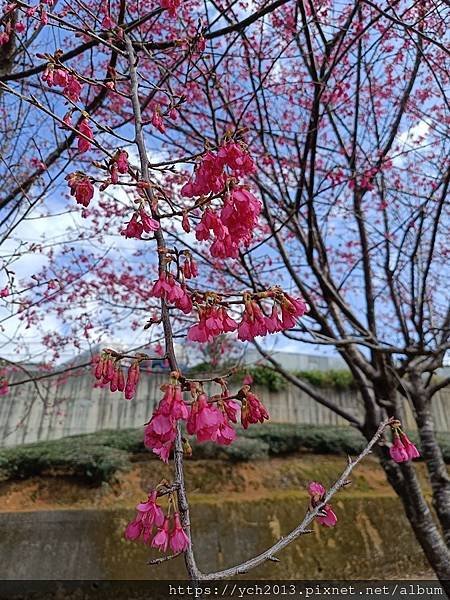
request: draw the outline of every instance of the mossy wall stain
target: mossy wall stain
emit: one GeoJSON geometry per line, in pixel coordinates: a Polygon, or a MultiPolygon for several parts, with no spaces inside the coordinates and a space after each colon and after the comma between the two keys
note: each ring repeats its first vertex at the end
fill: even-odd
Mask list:
{"type": "MultiPolygon", "coordinates": [[[[123,538],[123,529],[134,513],[130,509],[96,510],[65,510],[13,513],[0,513],[0,577],[4,579],[26,578],[31,579],[165,579],[186,577],[182,557],[156,566],[147,565],[149,558],[157,556],[156,552],[139,544],[128,542],[123,538]]],[[[320,579],[414,577],[427,570],[426,561],[395,498],[370,495],[354,497],[345,493],[333,504],[339,520],[337,528],[329,529],[314,523],[314,533],[302,537],[279,554],[280,563],[267,563],[248,574],[247,578],[300,579],[320,579]]],[[[244,560],[260,552],[297,525],[304,515],[307,504],[305,493],[289,492],[252,500],[222,498],[205,502],[198,499],[192,503],[192,518],[195,548],[200,568],[205,571],[217,570],[244,560]]]]}

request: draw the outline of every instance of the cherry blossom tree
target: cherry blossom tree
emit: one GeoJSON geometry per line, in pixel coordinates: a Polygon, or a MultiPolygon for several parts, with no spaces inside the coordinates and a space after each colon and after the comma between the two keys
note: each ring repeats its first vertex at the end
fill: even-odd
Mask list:
{"type": "MultiPolygon", "coordinates": [[[[4,5],[0,18],[1,196],[3,263],[3,346],[36,358],[29,344],[40,335],[39,353],[56,362],[64,349],[85,349],[104,339],[139,330],[135,346],[124,351],[106,346],[93,364],[96,381],[132,401],[143,368],[164,357],[171,371],[161,400],[145,428],[145,445],[166,462],[174,458],[174,479],[153,489],[126,530],[127,539],[138,539],[168,554],[164,560],[183,552],[191,579],[232,577],[266,561],[303,533],[316,517],[323,526],[334,526],[337,518],[329,502],[361,459],[375,446],[390,483],[400,498],[419,542],[441,581],[449,580],[450,484],[429,409],[433,395],[448,382],[432,379],[447,350],[449,318],[445,302],[444,217],[448,178],[448,105],[444,90],[448,77],[448,53],[442,41],[450,17],[442,2],[362,1],[343,3],[324,0],[225,3],[170,0],[139,3],[85,1],[24,3],[20,0],[4,5]],[[318,481],[309,485],[310,508],[298,527],[266,551],[242,564],[211,575],[199,572],[193,548],[183,464],[189,446],[186,434],[221,444],[232,444],[239,419],[244,428],[269,419],[263,403],[246,383],[233,394],[225,377],[209,377],[218,393],[206,394],[203,380],[189,378],[179,367],[175,347],[177,337],[204,345],[225,334],[256,345],[267,360],[290,381],[358,427],[369,441],[365,451],[350,463],[328,492],[318,481]],[[335,347],[348,365],[358,385],[366,410],[362,422],[277,364],[260,340],[270,335],[335,347]],[[414,406],[437,515],[433,518],[411,462],[419,453],[399,424],[402,395],[414,406]],[[376,445],[388,427],[393,431],[393,445],[376,445]],[[23,278],[23,263],[37,259],[35,268],[23,278]],[[168,512],[164,514],[157,499],[168,496],[168,512]]],[[[0,389],[8,394],[7,372],[0,389]]]]}

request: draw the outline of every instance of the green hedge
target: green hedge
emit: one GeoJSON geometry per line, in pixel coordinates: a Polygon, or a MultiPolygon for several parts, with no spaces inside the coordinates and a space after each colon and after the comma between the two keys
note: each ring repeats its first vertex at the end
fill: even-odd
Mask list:
{"type": "MultiPolygon", "coordinates": [[[[306,381],[315,387],[323,389],[333,389],[337,391],[345,391],[356,388],[354,380],[350,371],[344,369],[340,370],[332,370],[322,371],[318,370],[300,371],[292,372],[295,376],[306,381]]],[[[232,383],[239,385],[246,374],[251,375],[255,384],[274,392],[281,391],[287,387],[287,382],[285,378],[274,370],[267,366],[262,365],[257,367],[242,368],[238,369],[234,375],[230,378],[232,383]]],[[[216,372],[216,370],[206,363],[202,363],[192,368],[190,372],[191,375],[202,373],[207,373],[216,372]]],[[[227,366],[221,368],[219,374],[227,371],[227,366]]]]}
{"type": "Polygon", "coordinates": [[[103,481],[110,481],[119,470],[130,467],[128,452],[114,447],[94,443],[92,439],[69,438],[32,444],[0,450],[0,481],[12,479],[23,479],[33,476],[45,474],[63,474],[81,478],[87,482],[99,484],[103,481]]]}
{"type": "MultiPolygon", "coordinates": [[[[69,437],[59,440],[42,442],[0,450],[0,481],[25,478],[45,474],[55,475],[62,474],[81,478],[87,482],[97,485],[104,481],[112,481],[119,471],[130,468],[135,454],[148,453],[149,458],[156,458],[146,450],[143,444],[143,430],[106,431],[69,437]]],[[[237,441],[227,447],[209,443],[200,444],[192,441],[193,455],[191,460],[210,459],[220,459],[234,461],[262,460],[272,456],[285,456],[299,452],[308,452],[320,454],[356,455],[364,448],[365,442],[361,434],[351,427],[337,427],[267,423],[269,424],[251,426],[247,431],[239,428],[237,441]]],[[[450,433],[440,433],[438,437],[446,462],[450,463],[450,433]]],[[[417,436],[411,436],[416,442],[417,436]]]]}

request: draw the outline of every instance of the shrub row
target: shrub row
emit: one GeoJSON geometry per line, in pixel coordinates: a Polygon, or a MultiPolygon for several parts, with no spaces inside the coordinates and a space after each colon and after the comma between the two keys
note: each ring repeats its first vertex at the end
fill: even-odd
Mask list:
{"type": "MultiPolygon", "coordinates": [[[[148,451],[144,448],[142,430],[104,431],[92,434],[73,436],[58,440],[42,442],[0,450],[0,480],[21,479],[43,474],[62,474],[81,478],[86,481],[95,484],[114,479],[118,471],[130,468],[133,456],[148,451]]],[[[193,451],[193,459],[222,459],[234,461],[243,461],[267,459],[271,456],[284,456],[302,451],[318,454],[328,454],[355,455],[363,449],[365,443],[361,433],[350,427],[336,427],[270,423],[262,426],[254,426],[245,431],[240,428],[237,439],[231,446],[225,447],[210,443],[192,443],[193,451]]],[[[444,433],[437,435],[446,461],[450,464],[450,434],[444,433]]]]}

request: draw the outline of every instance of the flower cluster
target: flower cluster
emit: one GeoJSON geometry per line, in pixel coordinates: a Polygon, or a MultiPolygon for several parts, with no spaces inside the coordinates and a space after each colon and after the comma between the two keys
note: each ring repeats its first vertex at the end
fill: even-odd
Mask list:
{"type": "Polygon", "coordinates": [[[89,178],[84,174],[80,172],[76,172],[68,175],[65,178],[70,188],[70,194],[76,198],[76,202],[86,207],[88,206],[94,195],[94,188],[89,178]]]}
{"type": "MultiPolygon", "coordinates": [[[[200,241],[205,241],[213,239],[210,249],[212,256],[219,258],[237,258],[240,244],[246,245],[250,243],[262,209],[261,202],[250,192],[242,186],[238,185],[239,178],[254,173],[255,165],[245,146],[233,141],[229,141],[222,144],[216,152],[209,151],[204,154],[191,179],[183,186],[181,193],[186,197],[221,196],[223,204],[221,208],[215,209],[210,206],[206,208],[196,228],[196,238],[200,241]]],[[[183,222],[184,229],[187,220],[187,216],[183,222]]]]}
{"type": "Polygon", "coordinates": [[[390,456],[395,462],[400,463],[405,462],[420,457],[420,454],[418,450],[401,428],[401,425],[399,421],[394,421],[391,426],[393,438],[393,443],[389,450],[390,456]]]}
{"type": "Polygon", "coordinates": [[[50,87],[58,86],[63,88],[63,94],[68,98],[74,102],[77,102],[80,98],[82,87],[77,77],[64,69],[57,67],[52,63],[50,63],[44,72],[42,78],[47,84],[50,87]]]}
{"type": "Polygon", "coordinates": [[[250,298],[246,298],[244,311],[241,322],[238,328],[238,338],[242,341],[251,341],[256,337],[278,332],[294,327],[298,318],[302,317],[309,309],[308,305],[300,298],[294,298],[284,292],[280,294],[277,290],[274,300],[270,316],[266,316],[261,309],[257,302],[250,298]]]}
{"type": "Polygon", "coordinates": [[[167,272],[162,272],[157,280],[154,284],[151,291],[151,295],[158,298],[161,298],[174,305],[187,315],[192,311],[193,305],[190,297],[186,290],[185,286],[179,284],[171,274],[167,272]]]}
{"type": "Polygon", "coordinates": [[[186,197],[194,197],[205,196],[211,193],[216,194],[220,193],[224,188],[230,176],[236,178],[251,174],[255,169],[254,163],[247,150],[243,145],[230,141],[222,145],[217,152],[206,152],[196,169],[193,177],[182,188],[181,193],[186,197]],[[228,168],[229,174],[225,169],[228,168]]]}
{"type": "Polygon", "coordinates": [[[150,449],[165,462],[169,462],[168,461],[176,435],[176,422],[181,419],[186,420],[189,414],[188,407],[183,400],[181,387],[178,385],[168,384],[163,388],[164,396],[158,405],[145,429],[144,443],[146,447],[150,449]]]}
{"type": "Polygon", "coordinates": [[[300,298],[295,298],[284,292],[279,287],[275,287],[262,294],[251,294],[246,292],[243,297],[244,309],[239,323],[228,314],[226,308],[220,304],[220,295],[207,293],[203,305],[194,298],[199,312],[199,322],[190,327],[187,338],[192,341],[203,342],[209,342],[215,337],[224,333],[232,332],[237,330],[239,341],[250,341],[257,337],[282,331],[294,327],[298,319],[308,312],[309,306],[300,298]],[[266,306],[269,300],[273,301],[272,308],[266,306]],[[263,310],[267,309],[267,315],[263,310]]]}
{"type": "Polygon", "coordinates": [[[94,370],[94,374],[100,385],[105,386],[109,384],[109,388],[111,392],[119,391],[124,393],[125,398],[128,400],[132,399],[135,395],[140,376],[139,357],[132,362],[128,369],[126,379],[120,364],[120,355],[114,354],[108,351],[104,351],[101,356],[96,358],[94,362],[95,366],[94,370]]]}
{"type": "MultiPolygon", "coordinates": [[[[326,491],[325,487],[321,484],[317,482],[311,482],[308,487],[308,492],[310,496],[310,509],[312,510],[322,503],[325,499],[326,491]]],[[[327,527],[334,527],[337,522],[337,517],[329,504],[326,504],[321,510],[316,518],[319,523],[327,527]]]]}
{"type": "Polygon", "coordinates": [[[141,208],[134,212],[132,217],[125,228],[120,233],[127,238],[131,238],[142,239],[142,233],[151,233],[159,229],[159,222],[147,214],[143,208],[141,208]]]}
{"type": "MultiPolygon", "coordinates": [[[[175,553],[180,553],[185,551],[189,546],[189,539],[180,522],[180,517],[178,512],[173,512],[173,524],[170,528],[171,520],[170,513],[165,516],[162,507],[157,504],[157,491],[155,490],[150,493],[146,502],[140,503],[136,506],[137,514],[134,520],[129,523],[126,528],[124,534],[125,538],[132,541],[141,540],[146,544],[165,553],[169,549],[175,553]]],[[[175,504],[172,498],[170,503],[175,504]]]]}
{"type": "Polygon", "coordinates": [[[224,204],[220,211],[209,208],[205,210],[199,223],[196,228],[196,238],[200,241],[210,240],[212,234],[213,240],[210,249],[212,256],[219,258],[238,258],[240,243],[247,247],[252,239],[254,230],[257,224],[259,215],[261,211],[261,203],[247,190],[241,187],[237,187],[229,194],[225,196],[224,204]]]}
{"type": "Polygon", "coordinates": [[[190,328],[187,335],[188,340],[200,342],[209,342],[216,336],[226,333],[235,331],[239,325],[233,318],[229,316],[224,307],[212,305],[205,308],[199,308],[199,322],[190,328]]]}
{"type": "Polygon", "coordinates": [[[198,442],[212,441],[222,445],[230,445],[236,437],[236,432],[232,425],[238,422],[239,409],[242,424],[244,428],[253,423],[262,422],[270,417],[265,408],[256,395],[252,393],[248,385],[243,387],[236,396],[230,397],[226,386],[221,379],[222,394],[209,398],[199,384],[194,382],[186,385],[190,392],[192,400],[190,403],[184,402],[181,384],[167,384],[163,387],[164,395],[154,412],[145,429],[145,446],[150,449],[164,461],[168,461],[177,433],[177,421],[181,420],[186,421],[186,430],[189,435],[195,435],[198,442]]]}

